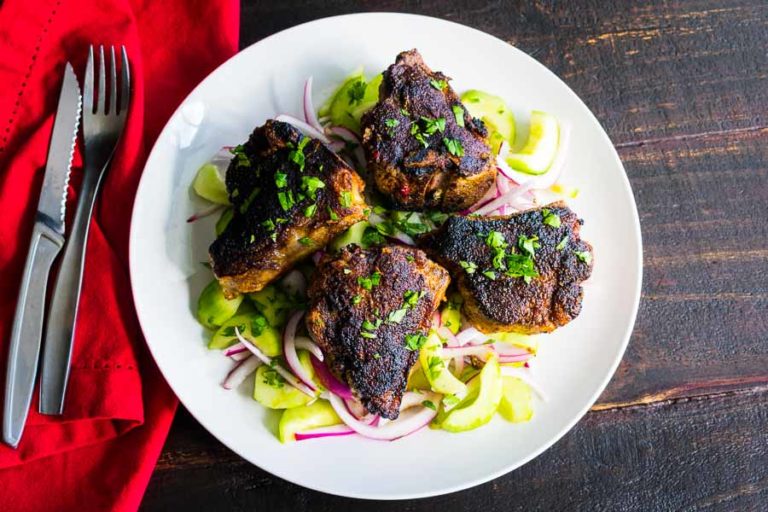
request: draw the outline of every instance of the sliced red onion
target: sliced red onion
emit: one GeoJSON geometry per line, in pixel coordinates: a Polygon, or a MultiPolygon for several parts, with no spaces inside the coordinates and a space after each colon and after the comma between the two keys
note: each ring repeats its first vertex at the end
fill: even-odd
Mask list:
{"type": "Polygon", "coordinates": [[[353,394],[347,385],[338,380],[327,368],[326,365],[315,357],[311,357],[311,361],[314,369],[322,385],[331,392],[345,399],[353,399],[353,394]]]}
{"type": "Polygon", "coordinates": [[[499,355],[499,363],[508,363],[525,362],[532,358],[534,354],[527,353],[529,354],[513,355],[499,355]]]}
{"type": "Polygon", "coordinates": [[[225,356],[232,356],[236,354],[243,353],[249,353],[248,349],[240,343],[236,343],[238,344],[233,345],[225,350],[224,353],[225,356]]]}
{"type": "Polygon", "coordinates": [[[326,129],[327,132],[338,137],[347,142],[353,143],[359,146],[361,142],[359,137],[352,131],[342,126],[333,126],[326,129]]]}
{"type": "Polygon", "coordinates": [[[355,397],[343,400],[347,409],[356,419],[363,421],[370,420],[369,416],[371,416],[362,404],[355,397]]]}
{"type": "Polygon", "coordinates": [[[506,204],[511,204],[514,200],[528,192],[530,185],[526,183],[515,188],[511,188],[508,192],[491,201],[474,211],[473,213],[479,215],[485,215],[506,204]]]}
{"type": "Polygon", "coordinates": [[[214,214],[218,212],[224,208],[224,205],[214,205],[194,214],[187,218],[186,222],[191,223],[214,214]]]}
{"type": "Polygon", "coordinates": [[[456,357],[461,356],[461,357],[474,356],[486,356],[495,351],[492,345],[465,345],[467,346],[455,347],[443,347],[442,352],[444,356],[456,357]]]}
{"type": "Polygon", "coordinates": [[[305,298],[307,290],[307,279],[301,271],[295,269],[292,270],[282,278],[281,283],[282,288],[287,292],[290,297],[294,297],[305,298]]]}
{"type": "Polygon", "coordinates": [[[411,246],[415,246],[416,244],[414,240],[408,235],[399,231],[391,237],[407,245],[411,246]]]}
{"type": "Polygon", "coordinates": [[[335,140],[336,141],[331,141],[328,145],[328,146],[333,152],[337,153],[344,149],[345,145],[343,141],[335,140]]]}
{"type": "MultiPolygon", "coordinates": [[[[362,436],[373,439],[393,441],[413,433],[429,424],[436,415],[437,411],[424,407],[412,407],[401,413],[398,419],[378,427],[359,421],[347,410],[343,400],[334,394],[329,394],[329,400],[332,407],[345,424],[362,436]]],[[[430,400],[436,404],[439,395],[432,393],[425,393],[422,400],[430,400]]]]}
{"type": "Polygon", "coordinates": [[[467,215],[473,213],[478,209],[484,206],[500,196],[496,182],[494,182],[484,196],[473,205],[469,208],[460,212],[458,212],[462,215],[467,215]]]}
{"type": "Polygon", "coordinates": [[[317,387],[300,362],[296,351],[295,340],[297,327],[304,314],[304,311],[297,311],[289,319],[283,333],[283,349],[286,362],[293,373],[303,384],[313,391],[317,391],[317,387]]]}
{"type": "Polygon", "coordinates": [[[247,349],[244,350],[246,351],[242,352],[235,353],[229,356],[229,358],[235,361],[240,361],[244,359],[246,359],[252,355],[247,349]]]}
{"type": "Polygon", "coordinates": [[[502,366],[501,368],[501,372],[503,376],[515,377],[521,380],[531,387],[531,388],[539,397],[544,402],[548,401],[548,397],[539,384],[531,377],[529,369],[517,368],[516,367],[502,366]]]}
{"type": "Polygon", "coordinates": [[[239,362],[230,372],[222,384],[222,387],[228,390],[236,388],[263,363],[258,358],[250,354],[249,357],[239,362]]]}
{"type": "Polygon", "coordinates": [[[355,431],[344,424],[340,424],[331,426],[317,428],[301,432],[296,432],[294,435],[296,441],[300,441],[328,437],[335,437],[355,434],[355,431]]]}
{"type": "Polygon", "coordinates": [[[240,342],[252,353],[265,364],[269,365],[275,369],[277,373],[281,375],[289,384],[298,389],[312,398],[317,398],[317,394],[311,389],[302,383],[298,381],[294,375],[290,371],[286,370],[279,364],[274,364],[272,358],[266,355],[248,340],[242,336],[237,327],[235,327],[235,333],[240,342]]]}
{"type": "Polygon", "coordinates": [[[321,132],[323,131],[323,127],[319,122],[315,113],[315,110],[312,99],[312,88],[313,78],[311,75],[306,81],[304,87],[303,107],[305,120],[311,126],[321,132]]]}
{"type": "Polygon", "coordinates": [[[474,344],[481,343],[490,338],[481,332],[473,326],[470,326],[460,331],[456,336],[456,339],[459,343],[460,347],[466,344],[474,344]]]}
{"type": "Polygon", "coordinates": [[[316,267],[325,255],[325,251],[320,250],[316,251],[312,256],[312,260],[316,267]]]}
{"type": "Polygon", "coordinates": [[[510,181],[500,174],[498,174],[496,180],[497,188],[499,195],[507,193],[511,189],[510,181]]]}
{"type": "Polygon", "coordinates": [[[301,349],[307,351],[320,361],[324,361],[324,356],[319,346],[309,338],[302,336],[295,336],[295,346],[297,350],[301,349]]]}
{"type": "Polygon", "coordinates": [[[444,326],[442,326],[437,329],[437,331],[440,337],[445,339],[447,347],[459,347],[462,345],[457,338],[450,329],[444,326]]]}
{"type": "Polygon", "coordinates": [[[500,356],[508,356],[512,357],[517,356],[528,356],[533,355],[531,350],[522,347],[512,346],[508,344],[504,343],[497,343],[495,346],[496,351],[498,352],[500,356]]]}
{"type": "Polygon", "coordinates": [[[432,328],[434,329],[438,329],[442,326],[442,322],[441,313],[439,309],[433,313],[432,324],[432,328]]]}
{"type": "Polygon", "coordinates": [[[275,120],[287,123],[292,125],[301,131],[306,135],[319,140],[326,144],[331,143],[330,139],[317,129],[303,121],[287,114],[281,114],[275,118],[275,120]]]}
{"type": "Polygon", "coordinates": [[[458,356],[453,359],[454,363],[454,373],[458,378],[463,373],[465,366],[465,361],[463,356],[458,356]]]}

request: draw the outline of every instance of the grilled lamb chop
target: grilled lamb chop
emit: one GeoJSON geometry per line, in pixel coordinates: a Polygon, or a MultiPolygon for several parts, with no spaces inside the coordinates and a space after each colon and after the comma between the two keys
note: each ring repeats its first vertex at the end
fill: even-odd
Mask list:
{"type": "Polygon", "coordinates": [[[582,221],[561,201],[546,206],[507,216],[483,217],[465,217],[455,216],[448,219],[439,230],[424,236],[419,240],[420,246],[433,258],[449,269],[464,299],[463,312],[472,325],[486,333],[501,331],[527,333],[549,332],[575,318],[580,313],[583,291],[580,283],[590,276],[592,269],[591,245],[578,237],[582,221]]]}
{"type": "Polygon", "coordinates": [[[418,357],[418,349],[414,342],[426,334],[433,314],[443,297],[450,280],[447,271],[427,258],[423,252],[415,248],[393,245],[364,249],[354,245],[352,249],[344,248],[338,255],[322,261],[309,288],[310,307],[306,323],[309,332],[324,352],[329,369],[356,392],[368,412],[392,419],[398,418],[401,399],[406,387],[409,372],[418,357]]]}
{"type": "Polygon", "coordinates": [[[334,237],[365,217],[366,205],[363,198],[364,183],[354,170],[319,141],[305,137],[290,125],[269,119],[264,125],[255,129],[246,143],[236,149],[226,175],[226,186],[234,208],[232,221],[210,247],[209,251],[212,268],[227,297],[259,290],[288,270],[297,262],[328,243],[334,237]]]}
{"type": "Polygon", "coordinates": [[[377,105],[362,117],[362,137],[369,168],[372,172],[377,188],[386,195],[396,208],[408,210],[437,209],[443,211],[457,211],[467,208],[478,201],[490,188],[496,176],[495,158],[488,144],[488,135],[482,121],[471,117],[448,82],[449,78],[439,72],[433,72],[423,61],[417,49],[398,54],[397,61],[385,71],[377,105]]]}

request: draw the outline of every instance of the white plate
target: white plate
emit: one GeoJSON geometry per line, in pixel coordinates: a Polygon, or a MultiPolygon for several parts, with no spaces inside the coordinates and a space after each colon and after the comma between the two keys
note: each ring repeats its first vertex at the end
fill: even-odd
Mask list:
{"type": "Polygon", "coordinates": [[[497,38],[464,26],[426,17],[397,14],[362,14],[322,19],[278,33],[242,51],[211,74],[188,97],[163,130],[147,162],[136,199],[131,229],[130,268],[135,303],[146,340],[160,369],[182,403],[206,429],[236,453],[268,472],[305,487],[339,495],[375,499],[399,499],[431,496],[464,489],[503,475],[537,456],[564,435],[590,408],[613,374],[627,345],[638,306],[642,271],[639,220],[627,177],[611,142],[591,112],[567,86],[537,61],[497,38]],[[195,170],[222,146],[243,142],[254,127],[281,112],[300,114],[303,82],[310,75],[314,75],[316,104],[351,71],[362,65],[370,75],[386,68],[400,51],[418,47],[428,65],[452,77],[455,90],[479,88],[505,97],[522,121],[531,109],[545,110],[573,124],[572,142],[564,180],[581,188],[581,195],[570,204],[585,221],[583,237],[594,245],[595,269],[586,285],[583,309],[578,319],[544,339],[534,370],[548,392],[549,402],[536,404],[535,418],[527,424],[510,424],[498,417],[485,427],[461,435],[427,429],[391,444],[351,436],[281,445],[273,434],[277,417],[251,399],[246,385],[231,393],[219,387],[231,364],[220,353],[206,350],[205,334],[192,315],[198,293],[212,275],[202,264],[213,236],[213,219],[187,225],[184,219],[204,206],[189,193],[195,170]]]}

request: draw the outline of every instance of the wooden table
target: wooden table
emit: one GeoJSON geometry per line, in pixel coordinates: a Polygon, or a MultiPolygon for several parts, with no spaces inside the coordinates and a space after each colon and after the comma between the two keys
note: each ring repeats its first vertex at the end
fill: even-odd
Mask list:
{"type": "MultiPolygon", "coordinates": [[[[146,510],[236,510],[286,512],[356,510],[426,511],[431,510],[768,510],[768,111],[768,3],[764,0],[717,1],[687,0],[645,2],[604,0],[499,2],[391,1],[365,2],[365,10],[416,12],[460,22],[493,34],[537,58],[567,82],[594,112],[612,138],[626,167],[637,200],[643,231],[645,275],[640,311],[629,348],[616,375],[591,412],[569,434],[533,462],[497,480],[460,493],[412,502],[364,502],[335,497],[300,488],[255,468],[222,446],[184,411],[180,410],[143,502],[146,510]]],[[[358,3],[349,0],[317,1],[244,2],[240,43],[244,47],[278,31],[309,20],[359,10],[358,3]]]]}

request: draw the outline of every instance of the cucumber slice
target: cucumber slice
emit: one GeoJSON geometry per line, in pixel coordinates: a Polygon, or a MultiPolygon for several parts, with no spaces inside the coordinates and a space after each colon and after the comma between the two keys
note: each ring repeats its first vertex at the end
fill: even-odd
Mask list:
{"type": "Polygon", "coordinates": [[[286,294],[273,285],[269,285],[260,291],[248,294],[249,298],[260,313],[265,316],[270,326],[278,328],[283,326],[286,321],[287,314],[291,307],[291,304],[286,294]]]}
{"type": "Polygon", "coordinates": [[[348,78],[335,94],[328,110],[332,125],[343,126],[357,133],[360,131],[360,119],[363,113],[375,105],[378,100],[378,89],[382,79],[382,75],[377,75],[368,83],[363,74],[359,73],[348,78]]]}
{"type": "Polygon", "coordinates": [[[507,163],[514,169],[529,174],[538,175],[547,172],[555,158],[559,145],[560,129],[558,120],[550,114],[534,110],[531,114],[529,136],[524,147],[518,152],[507,155],[507,163]]]}
{"type": "Polygon", "coordinates": [[[232,219],[234,210],[231,208],[227,208],[221,215],[215,226],[215,230],[217,238],[224,231],[232,219]]]}
{"type": "Polygon", "coordinates": [[[346,245],[355,244],[365,247],[362,240],[365,231],[371,224],[367,221],[361,221],[353,225],[331,242],[332,251],[338,251],[346,245]]]}
{"type": "Polygon", "coordinates": [[[239,331],[241,335],[252,343],[266,355],[270,357],[279,356],[282,352],[282,342],[280,332],[275,328],[270,326],[263,315],[257,313],[251,315],[247,314],[237,315],[225,322],[215,333],[208,345],[208,349],[224,349],[237,343],[235,328],[239,331]]]}
{"type": "Polygon", "coordinates": [[[515,121],[513,113],[508,107],[503,98],[477,90],[471,90],[464,93],[460,99],[472,117],[481,118],[486,125],[490,133],[490,140],[492,149],[497,152],[503,140],[506,140],[510,145],[514,145],[515,139],[515,121]]]}
{"type": "Polygon", "coordinates": [[[451,432],[463,432],[477,428],[489,422],[497,410],[502,396],[502,380],[497,355],[492,355],[487,361],[475,381],[479,381],[479,391],[476,398],[469,404],[457,407],[449,412],[441,424],[442,428],[451,432]]]}
{"type": "Polygon", "coordinates": [[[202,325],[209,328],[214,329],[221,325],[236,314],[238,308],[243,300],[242,296],[235,297],[234,299],[226,299],[220,286],[217,280],[213,279],[203,290],[198,300],[197,311],[197,318],[202,325]]]}
{"type": "Polygon", "coordinates": [[[315,428],[330,426],[343,423],[335,412],[329,402],[325,400],[318,400],[310,405],[308,405],[287,409],[283,413],[279,423],[279,438],[282,443],[292,442],[295,441],[295,433],[315,428]]]}
{"type": "Polygon", "coordinates": [[[533,335],[510,332],[499,332],[488,335],[489,337],[499,342],[507,343],[519,347],[529,349],[532,353],[536,354],[539,346],[539,336],[533,335]]]}
{"type": "Polygon", "coordinates": [[[460,294],[456,293],[451,295],[446,305],[441,309],[441,319],[442,325],[449,329],[453,334],[457,334],[460,330],[461,326],[461,307],[463,300],[460,294]]]}
{"type": "MultiPolygon", "coordinates": [[[[270,409],[288,409],[305,405],[314,399],[286,382],[276,370],[263,364],[257,370],[254,383],[253,398],[261,404],[270,409]]],[[[310,377],[314,378],[314,371],[311,364],[308,351],[299,350],[298,355],[300,363],[310,377]]]]}
{"type": "Polygon", "coordinates": [[[507,420],[514,423],[529,421],[533,417],[532,398],[532,390],[525,382],[516,377],[504,376],[502,379],[502,396],[499,404],[498,411],[501,416],[507,420]]]}
{"type": "Polygon", "coordinates": [[[463,394],[466,390],[466,385],[454,376],[449,370],[442,352],[442,342],[440,338],[434,331],[430,331],[427,341],[420,351],[419,360],[425,375],[429,382],[433,391],[443,394],[463,394]]]}
{"type": "Polygon", "coordinates": [[[418,390],[427,390],[431,389],[431,385],[424,372],[420,364],[416,364],[412,369],[408,379],[407,390],[411,391],[418,390]]]}
{"type": "Polygon", "coordinates": [[[224,181],[216,166],[206,162],[198,171],[193,183],[193,188],[200,197],[217,204],[230,205],[229,198],[224,181]]]}

